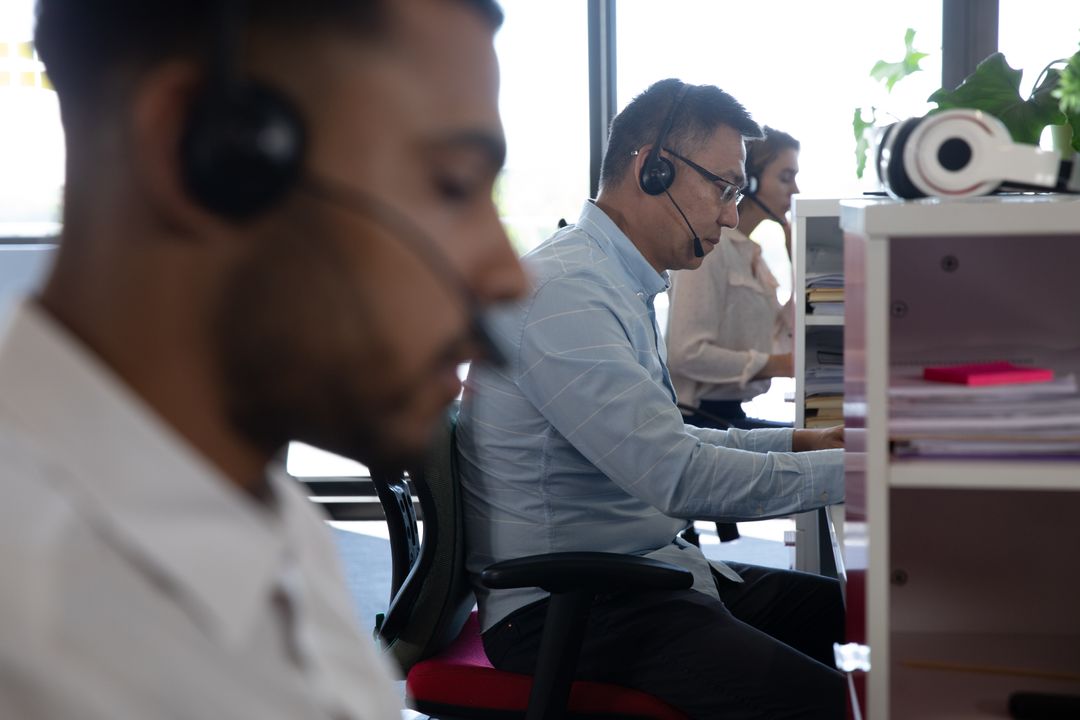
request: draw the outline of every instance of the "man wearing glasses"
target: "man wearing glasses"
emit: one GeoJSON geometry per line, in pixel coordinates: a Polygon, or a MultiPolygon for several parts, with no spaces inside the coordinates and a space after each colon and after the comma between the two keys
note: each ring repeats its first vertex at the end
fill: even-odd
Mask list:
{"type": "MultiPolygon", "coordinates": [[[[549,552],[598,551],[642,555],[690,569],[695,578],[692,590],[604,596],[593,605],[577,676],[635,687],[667,701],[693,717],[843,717],[843,678],[832,666],[832,644],[842,636],[843,612],[837,583],[816,576],[749,566],[712,563],[677,535],[694,517],[727,522],[788,515],[844,500],[840,430],[708,430],[686,425],[677,406],[652,302],[669,286],[667,270],[697,268],[725,228],[738,224],[737,203],[744,181],[745,141],[761,138],[761,130],[738,101],[717,88],[664,79],[634,99],[613,121],[597,200],[587,202],[577,223],[562,229],[523,258],[534,281],[527,300],[497,317],[496,332],[512,350],[507,367],[472,369],[458,431],[464,489],[468,568],[474,577],[492,562],[549,552]]],[[[545,593],[535,589],[490,591],[476,582],[486,652],[496,668],[532,672],[547,602],[545,593]]]]}

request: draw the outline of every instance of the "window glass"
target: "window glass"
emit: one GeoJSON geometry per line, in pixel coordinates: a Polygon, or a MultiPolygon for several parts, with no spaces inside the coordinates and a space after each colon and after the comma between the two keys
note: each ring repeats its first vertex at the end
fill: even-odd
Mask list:
{"type": "Polygon", "coordinates": [[[589,114],[587,4],[579,0],[502,0],[506,20],[494,40],[501,70],[500,110],[508,143],[507,161],[496,190],[501,215],[517,251],[524,253],[555,232],[560,217],[574,223],[589,192],[589,114]]]}
{"type": "Polygon", "coordinates": [[[860,0],[834,0],[828,4],[779,0],[762,0],[752,3],[722,3],[711,0],[668,0],[661,5],[648,2],[619,3],[617,11],[618,103],[620,108],[656,80],[674,76],[694,84],[714,84],[734,95],[759,122],[788,132],[801,141],[799,184],[804,194],[822,197],[852,195],[871,188],[868,172],[863,183],[857,180],[852,123],[855,107],[875,108],[883,123],[924,113],[932,107],[925,99],[941,84],[941,0],[890,4],[886,13],[878,5],[860,0]],[[921,64],[923,70],[897,82],[890,94],[868,74],[878,60],[899,61],[903,58],[905,29],[916,29],[914,48],[928,54],[921,64]]]}
{"type": "Polygon", "coordinates": [[[56,95],[43,72],[44,68],[32,46],[34,0],[5,0],[0,6],[0,159],[0,238],[55,236],[60,215],[60,202],[64,176],[64,157],[63,134],[56,95]]]}
{"type": "Polygon", "coordinates": [[[297,477],[366,477],[370,475],[368,469],[362,464],[302,443],[295,442],[290,444],[287,459],[286,468],[288,473],[297,477]]]}
{"type": "Polygon", "coordinates": [[[1080,4],[1074,0],[999,0],[999,28],[998,47],[1012,68],[1023,70],[1020,88],[1024,98],[1029,94],[1042,69],[1055,60],[1069,57],[1080,49],[1080,4]]]}

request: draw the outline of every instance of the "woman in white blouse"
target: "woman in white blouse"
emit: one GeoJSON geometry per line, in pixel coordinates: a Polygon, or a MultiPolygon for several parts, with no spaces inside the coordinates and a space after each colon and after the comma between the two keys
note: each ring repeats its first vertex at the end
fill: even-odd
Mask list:
{"type": "MultiPolygon", "coordinates": [[[[786,426],[782,423],[747,417],[741,404],[768,390],[773,377],[790,377],[793,373],[792,346],[793,304],[780,305],[776,294],[778,283],[763,259],[761,247],[749,237],[760,224],[770,219],[782,225],[789,257],[791,238],[786,213],[790,208],[792,195],[800,191],[797,184],[799,143],[789,134],[767,127],[765,139],[748,143],[746,165],[748,188],[739,206],[739,224],[722,232],[719,244],[707,255],[698,269],[673,272],[667,338],[669,371],[687,423],[700,427],[753,429],[786,426]]],[[[739,538],[736,525],[716,523],[721,541],[739,538]]],[[[697,538],[692,526],[683,537],[694,543],[697,538]]]]}
{"type": "Polygon", "coordinates": [[[797,187],[799,142],[787,134],[767,127],[765,140],[748,143],[746,167],[749,188],[739,206],[739,226],[725,229],[716,248],[706,256],[699,269],[673,272],[667,343],[671,376],[688,423],[701,427],[740,428],[778,427],[782,424],[747,417],[740,404],[768,390],[772,377],[790,377],[793,373],[791,349],[792,305],[780,306],[776,291],[778,284],[762,257],[761,247],[749,237],[761,223],[771,219],[782,224],[790,254],[790,230],[785,216],[797,187]]]}

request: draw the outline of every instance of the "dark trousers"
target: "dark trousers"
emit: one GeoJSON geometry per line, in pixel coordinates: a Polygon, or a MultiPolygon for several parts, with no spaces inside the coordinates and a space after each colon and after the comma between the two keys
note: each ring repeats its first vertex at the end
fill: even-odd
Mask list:
{"type": "MultiPolygon", "coordinates": [[[[833,668],[832,643],[842,641],[844,618],[838,582],[820,576],[732,563],[746,582],[740,584],[715,576],[722,603],[695,590],[615,594],[597,599],[592,609],[577,669],[577,677],[635,688],[662,699],[694,718],[746,719],[751,718],[817,718],[839,720],[846,714],[844,676],[833,668]]],[[[484,650],[497,669],[529,674],[534,671],[547,604],[545,600],[520,609],[483,634],[484,650]]]]}

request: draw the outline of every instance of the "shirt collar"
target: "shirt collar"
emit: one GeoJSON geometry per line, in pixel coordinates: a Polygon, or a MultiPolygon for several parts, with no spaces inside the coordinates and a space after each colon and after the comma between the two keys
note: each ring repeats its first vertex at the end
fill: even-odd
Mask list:
{"type": "Polygon", "coordinates": [[[592,199],[585,202],[577,225],[590,236],[615,253],[634,285],[633,291],[643,293],[650,298],[670,287],[670,277],[668,272],[658,273],[649,263],[630,239],[603,210],[598,207],[592,199]]]}
{"type": "Polygon", "coordinates": [[[233,647],[252,632],[262,606],[274,590],[287,548],[279,514],[251,499],[229,481],[167,424],[107,367],[36,304],[27,301],[16,309],[5,337],[0,342],[0,412],[12,420],[20,434],[54,464],[50,477],[86,521],[102,532],[103,537],[173,595],[208,632],[233,647]]]}

